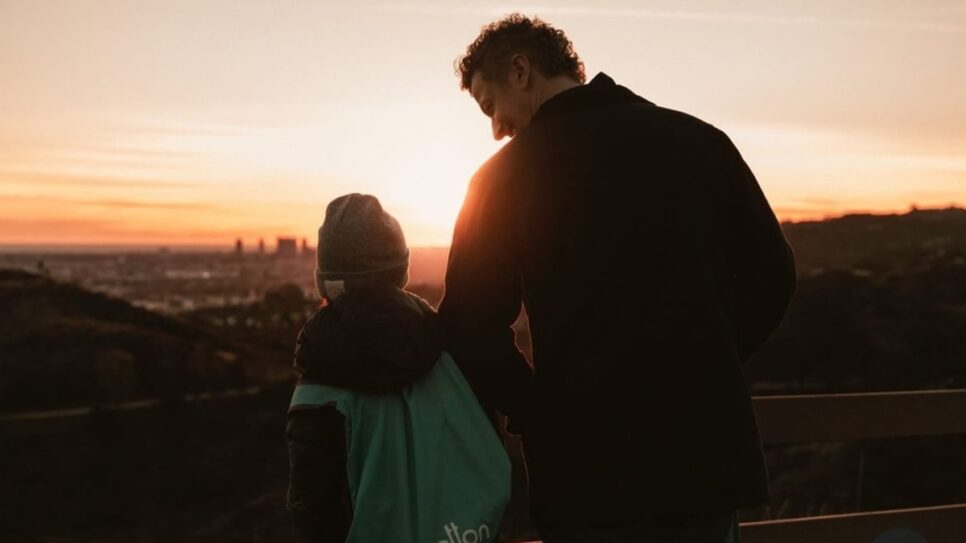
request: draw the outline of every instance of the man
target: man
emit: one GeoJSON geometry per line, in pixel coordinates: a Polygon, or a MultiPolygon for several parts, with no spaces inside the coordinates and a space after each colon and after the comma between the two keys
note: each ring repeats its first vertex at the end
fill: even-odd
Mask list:
{"type": "Polygon", "coordinates": [[[531,488],[532,519],[545,541],[732,541],[737,538],[736,509],[766,502],[768,485],[756,423],[740,368],[779,324],[795,287],[794,260],[778,223],[751,171],[724,132],[693,117],[654,105],[600,73],[586,85],[583,65],[564,33],[541,21],[514,14],[485,27],[458,63],[461,82],[491,120],[494,138],[512,138],[474,175],[454,233],[440,313],[447,344],[484,404],[503,413],[523,436],[531,488]],[[533,348],[533,372],[516,347],[512,328],[522,302],[528,314],[533,348]]]}

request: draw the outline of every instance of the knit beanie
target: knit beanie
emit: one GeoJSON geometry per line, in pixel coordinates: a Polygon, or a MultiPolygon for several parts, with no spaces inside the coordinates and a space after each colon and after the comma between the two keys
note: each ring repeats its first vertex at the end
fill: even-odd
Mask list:
{"type": "Polygon", "coordinates": [[[409,251],[401,228],[397,220],[384,211],[376,196],[352,193],[337,198],[328,204],[323,223],[318,231],[316,285],[320,295],[334,301],[344,290],[364,285],[387,284],[401,288],[408,282],[409,251]]]}

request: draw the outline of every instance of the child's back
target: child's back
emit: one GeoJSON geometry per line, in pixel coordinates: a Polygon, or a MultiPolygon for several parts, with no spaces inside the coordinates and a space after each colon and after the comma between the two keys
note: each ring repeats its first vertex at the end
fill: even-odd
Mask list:
{"type": "Polygon", "coordinates": [[[301,377],[291,402],[287,434],[291,466],[288,502],[301,531],[311,541],[404,541],[470,543],[495,539],[509,496],[510,465],[494,430],[452,359],[441,350],[434,312],[425,301],[400,289],[405,273],[382,269],[382,277],[397,277],[396,281],[361,282],[358,271],[347,283],[327,272],[325,255],[326,236],[332,236],[332,218],[351,219],[353,202],[358,204],[362,195],[349,195],[331,203],[320,235],[318,280],[320,291],[331,302],[306,323],[299,335],[295,363],[301,377]],[[333,281],[339,281],[337,296],[331,293],[333,281]]]}

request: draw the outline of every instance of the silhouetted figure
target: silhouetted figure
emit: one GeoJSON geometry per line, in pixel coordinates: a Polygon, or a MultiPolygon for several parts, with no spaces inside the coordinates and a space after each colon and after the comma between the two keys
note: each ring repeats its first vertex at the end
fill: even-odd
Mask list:
{"type": "Polygon", "coordinates": [[[515,14],[485,27],[459,61],[461,83],[491,120],[494,138],[513,138],[474,175],[455,229],[440,312],[447,344],[485,406],[509,415],[510,428],[523,435],[531,486],[532,519],[545,541],[730,541],[736,534],[736,509],[765,503],[768,485],[756,423],[740,368],[779,324],[795,287],[794,259],[777,221],[750,169],[725,133],[694,117],[654,105],[601,73],[585,84],[584,67],[564,33],[540,21],[515,14]],[[523,302],[532,328],[533,371],[515,345],[512,327],[523,302]]]}

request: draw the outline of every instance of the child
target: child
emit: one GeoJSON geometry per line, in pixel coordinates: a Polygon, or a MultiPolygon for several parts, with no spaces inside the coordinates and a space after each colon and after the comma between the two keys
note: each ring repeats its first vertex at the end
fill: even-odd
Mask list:
{"type": "Polygon", "coordinates": [[[309,541],[475,543],[495,540],[510,493],[510,464],[495,431],[451,357],[441,349],[434,310],[422,299],[401,289],[407,284],[409,253],[399,224],[370,195],[348,194],[330,202],[318,238],[316,284],[327,304],[304,325],[297,339],[295,366],[300,375],[290,406],[286,433],[290,462],[288,506],[302,535],[309,541]]]}

